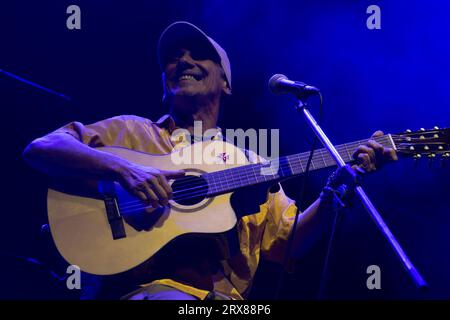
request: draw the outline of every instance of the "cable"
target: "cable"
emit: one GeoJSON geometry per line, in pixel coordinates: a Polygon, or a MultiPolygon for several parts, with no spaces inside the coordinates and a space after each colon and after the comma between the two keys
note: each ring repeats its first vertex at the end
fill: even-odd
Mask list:
{"type": "Polygon", "coordinates": [[[26,84],[35,88],[41,91],[42,92],[46,92],[54,96],[56,96],[63,99],[67,101],[71,101],[73,99],[72,98],[64,94],[55,91],[49,88],[43,86],[31,81],[19,76],[2,69],[0,69],[0,74],[3,74],[22,83],[26,84]]]}
{"type": "Polygon", "coordinates": [[[342,220],[343,215],[341,210],[343,209],[339,208],[335,210],[335,216],[331,230],[330,236],[328,242],[326,254],[322,269],[320,282],[319,286],[319,290],[317,294],[317,300],[323,300],[325,296],[325,286],[327,282],[328,278],[328,270],[332,247],[334,242],[336,238],[336,233],[337,227],[342,220]]]}
{"type": "MultiPolygon", "coordinates": [[[[278,300],[283,286],[287,268],[290,260],[293,240],[294,240],[296,231],[298,218],[300,214],[300,210],[299,205],[302,205],[305,191],[305,187],[307,183],[308,178],[311,164],[314,153],[318,140],[317,136],[314,136],[308,160],[300,188],[299,202],[296,213],[294,222],[289,236],[288,241],[287,247],[285,251],[283,260],[282,269],[280,273],[275,294],[275,299],[278,300]]],[[[323,98],[320,92],[318,92],[319,97],[320,101],[319,112],[319,125],[322,121],[323,115],[323,98]]]]}

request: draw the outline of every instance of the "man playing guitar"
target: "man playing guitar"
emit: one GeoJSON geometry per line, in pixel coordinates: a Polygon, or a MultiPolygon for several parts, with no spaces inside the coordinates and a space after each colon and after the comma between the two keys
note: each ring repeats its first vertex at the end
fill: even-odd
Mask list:
{"type": "MultiPolygon", "coordinates": [[[[130,194],[139,199],[151,213],[154,208],[169,206],[173,195],[171,181],[183,178],[184,170],[165,170],[132,162],[118,155],[97,148],[112,146],[121,147],[149,154],[164,155],[183,148],[190,144],[186,136],[173,134],[180,128],[186,129],[193,135],[194,121],[201,121],[203,130],[215,130],[211,140],[223,139],[217,124],[221,103],[224,97],[231,94],[231,78],[230,63],[225,51],[202,31],[193,25],[185,22],[178,22],[169,26],[161,36],[158,48],[159,61],[162,72],[165,95],[164,100],[170,107],[170,113],[155,122],[140,117],[128,115],[115,117],[87,125],[77,122],[72,122],[53,132],[32,142],[24,152],[24,158],[34,167],[53,177],[65,179],[74,178],[95,181],[116,181],[130,194]]],[[[201,238],[193,238],[168,248],[158,259],[144,262],[122,274],[127,274],[124,288],[117,297],[129,299],[242,299],[248,295],[260,258],[278,262],[282,261],[297,209],[295,203],[285,195],[281,187],[275,184],[257,213],[242,217],[237,223],[239,250],[231,255],[224,254],[219,241],[206,241],[201,238]]],[[[333,217],[330,213],[331,199],[323,196],[299,215],[292,252],[295,257],[300,257],[327,231],[333,217]]],[[[385,147],[372,139],[354,149],[355,170],[367,172],[376,170],[382,162],[398,159],[394,149],[385,147]]],[[[258,156],[250,153],[249,162],[258,162],[258,156]]],[[[383,136],[382,132],[376,132],[373,137],[383,136]]]]}

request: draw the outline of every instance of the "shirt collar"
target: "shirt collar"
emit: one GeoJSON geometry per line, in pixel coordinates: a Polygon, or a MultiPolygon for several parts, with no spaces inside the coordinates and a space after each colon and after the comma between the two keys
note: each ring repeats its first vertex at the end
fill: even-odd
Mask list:
{"type": "MultiPolygon", "coordinates": [[[[154,123],[161,128],[166,128],[171,135],[175,129],[179,128],[176,124],[174,119],[173,118],[170,114],[165,114],[159,119],[154,123]]],[[[224,140],[224,139],[221,128],[217,126],[215,133],[206,137],[205,136],[205,140],[224,140]]],[[[196,141],[201,139],[201,137],[196,137],[192,136],[192,140],[196,141]]],[[[176,141],[185,140],[179,137],[176,137],[176,141]]]]}
{"type": "Polygon", "coordinates": [[[166,129],[171,133],[177,128],[176,124],[173,118],[170,114],[165,114],[159,119],[154,123],[161,128],[165,128],[166,129]]]}

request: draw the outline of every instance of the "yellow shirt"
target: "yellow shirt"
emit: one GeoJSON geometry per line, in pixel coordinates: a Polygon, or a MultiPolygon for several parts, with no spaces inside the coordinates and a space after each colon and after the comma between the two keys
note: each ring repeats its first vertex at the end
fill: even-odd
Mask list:
{"type": "MultiPolygon", "coordinates": [[[[275,193],[269,193],[267,201],[261,206],[259,213],[243,217],[238,222],[238,228],[240,252],[223,263],[224,273],[217,274],[214,278],[214,291],[224,294],[234,299],[241,299],[249,293],[251,286],[261,255],[267,260],[281,263],[283,258],[288,237],[293,223],[297,208],[293,200],[289,199],[281,189],[275,193]]],[[[85,125],[79,122],[72,122],[55,131],[69,134],[91,147],[118,146],[152,154],[166,154],[183,147],[190,143],[182,136],[172,136],[172,132],[177,128],[172,116],[166,115],[156,122],[136,116],[128,115],[123,115],[100,121],[93,124],[85,125]]],[[[200,299],[205,299],[206,292],[169,279],[163,279],[156,282],[179,289],[200,299]]],[[[256,155],[251,153],[249,157],[252,162],[258,161],[256,155]]],[[[220,138],[221,133],[219,128],[216,138],[220,138]]]]}

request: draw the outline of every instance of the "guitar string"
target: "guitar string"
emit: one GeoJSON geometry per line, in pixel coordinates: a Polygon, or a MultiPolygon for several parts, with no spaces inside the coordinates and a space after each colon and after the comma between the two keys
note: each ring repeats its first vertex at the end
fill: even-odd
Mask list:
{"type": "MultiPolygon", "coordinates": [[[[354,142],[337,146],[336,149],[344,149],[353,148],[359,145],[363,142],[367,142],[367,140],[361,140],[354,142]]],[[[284,157],[280,157],[279,159],[286,158],[291,158],[295,157],[300,158],[297,160],[307,160],[309,156],[309,152],[305,152],[307,153],[302,153],[290,155],[284,157]]],[[[328,152],[325,148],[315,150],[315,157],[314,156],[313,161],[317,161],[316,157],[320,157],[323,162],[323,156],[325,153],[328,154],[328,152]]],[[[192,176],[188,176],[190,177],[176,179],[178,186],[182,186],[185,183],[190,183],[192,179],[192,176]]],[[[223,175],[232,170],[236,170],[238,168],[229,168],[231,169],[226,169],[218,172],[223,172],[223,175]]],[[[248,165],[239,167],[239,169],[243,169],[247,166],[251,166],[252,164],[248,165]]],[[[211,173],[206,173],[206,175],[216,174],[217,172],[209,172],[211,173]]],[[[385,135],[383,140],[388,139],[385,135]]],[[[327,160],[332,159],[329,155],[327,160]]],[[[273,160],[273,162],[277,160],[273,160]]]]}
{"type": "MultiPolygon", "coordinates": [[[[135,200],[137,201],[122,202],[124,203],[118,205],[120,206],[121,212],[125,213],[138,210],[146,207],[147,206],[143,205],[141,200],[135,200]],[[128,204],[126,206],[122,205],[124,204],[128,204]],[[135,208],[134,209],[130,211],[131,208],[135,208]],[[129,211],[124,211],[127,210],[129,211]]],[[[202,196],[208,195],[208,191],[206,193],[202,191],[198,192],[194,191],[195,192],[189,192],[185,194],[183,194],[179,197],[173,197],[174,202],[175,201],[179,201],[193,199],[197,197],[202,196]]],[[[283,166],[287,168],[288,164],[287,161],[286,163],[281,165],[280,167],[283,166]]],[[[228,185],[229,188],[233,189],[237,187],[238,186],[234,186],[228,185]]],[[[272,175],[271,178],[275,179],[280,176],[272,175]]],[[[193,189],[191,188],[192,189],[183,190],[182,192],[190,191],[193,189]]],[[[206,186],[202,186],[203,189],[206,186]]],[[[301,172],[297,173],[300,174],[301,172]]],[[[257,181],[255,184],[258,183],[257,181]]],[[[269,180],[264,180],[267,181],[269,180]]],[[[222,192],[225,193],[227,192],[222,192]]]]}
{"type": "MultiPolygon", "coordinates": [[[[242,167],[229,169],[216,172],[213,172],[206,174],[212,177],[212,180],[214,180],[213,174],[214,175],[220,174],[224,175],[225,171],[232,170],[241,169],[240,175],[244,173],[248,174],[249,169],[260,169],[264,167],[262,164],[258,163],[259,164],[253,164],[242,167]]],[[[324,149],[318,149],[316,154],[313,158],[313,163],[321,160],[317,160],[319,153],[326,167],[335,165],[334,161],[328,153],[327,160],[323,156],[323,151],[327,151],[324,149]],[[332,163],[328,163],[331,159],[332,163]]],[[[283,172],[283,166],[289,166],[292,170],[294,164],[295,169],[300,169],[297,163],[292,164],[289,160],[296,156],[297,156],[301,162],[302,159],[301,154],[296,154],[287,156],[272,161],[282,161],[286,160],[288,164],[284,163],[281,167],[283,172]]],[[[204,190],[200,190],[200,192],[188,193],[184,195],[186,197],[179,197],[173,200],[184,200],[200,196],[205,196],[204,190]]],[[[197,189],[205,189],[205,186],[201,180],[199,183],[194,182],[189,186],[198,186],[193,188],[181,190],[174,193],[187,193],[185,192],[197,189]]],[[[234,178],[231,180],[226,179],[228,186],[231,190],[234,188],[242,186],[243,185],[233,185],[238,181],[242,181],[241,177],[238,178],[236,174],[231,176],[234,178]]],[[[368,142],[366,139],[343,145],[340,145],[335,148],[339,149],[346,148],[346,149],[350,148],[352,149],[363,142],[368,142]]],[[[401,140],[408,142],[411,142],[411,140],[406,140],[403,136],[395,135],[390,135],[397,143],[401,140]]],[[[386,142],[385,140],[390,138],[387,136],[380,137],[376,137],[371,139],[384,143],[386,142]]],[[[123,202],[125,209],[127,204],[138,203],[143,203],[139,200],[134,200],[136,201],[123,202]]],[[[214,181],[210,181],[209,180],[208,186],[212,187],[218,185],[214,181]]],[[[275,179],[279,176],[272,172],[271,180],[275,179]]],[[[206,196],[210,195],[215,193],[206,192],[206,196]]],[[[299,163],[302,168],[301,172],[297,174],[300,174],[303,170],[303,164],[299,163]]],[[[256,183],[260,182],[256,176],[256,183]]],[[[421,142],[422,140],[412,138],[421,142]]],[[[219,176],[217,179],[224,178],[219,176]]],[[[224,186],[221,182],[220,186],[224,186]]],[[[324,167],[321,166],[319,169],[324,167]]],[[[191,176],[187,178],[192,178],[191,176]]],[[[305,157],[302,158],[305,160],[305,157]]],[[[255,175],[255,172],[252,173],[255,175]]],[[[266,168],[269,166],[265,166],[266,168]]]]}
{"type": "MultiPolygon", "coordinates": [[[[203,191],[199,193],[197,191],[196,195],[195,193],[187,194],[188,197],[173,199],[176,200],[190,199],[195,198],[191,196],[193,196],[197,197],[198,196],[205,196],[205,194],[204,192],[203,191]]],[[[138,207],[142,208],[144,207],[141,203],[141,201],[136,201],[134,202],[139,203],[138,207]]],[[[271,178],[277,179],[275,178],[279,177],[284,177],[282,176],[281,176],[273,174],[271,178]]],[[[278,159],[280,160],[284,160],[284,156],[283,158],[278,159]]],[[[289,161],[289,159],[285,159],[289,162],[287,163],[290,164],[289,161]]],[[[326,166],[328,166],[327,162],[326,164],[325,162],[326,166]]],[[[287,164],[281,164],[285,166],[287,164]]],[[[255,183],[259,183],[258,179],[257,182],[255,183]]],[[[236,187],[232,187],[231,190],[234,188],[236,187]]],[[[207,196],[209,194],[207,193],[206,193],[207,196]]],[[[239,181],[241,180],[243,179],[239,179],[239,181]]],[[[202,186],[203,188],[206,186],[202,186]]],[[[323,168],[322,166],[321,168],[323,168]]],[[[266,179],[265,181],[267,181],[266,179]]],[[[224,193],[226,193],[225,191],[224,193]]],[[[130,208],[129,206],[128,208],[130,208]]],[[[135,211],[134,209],[133,211],[135,211]]],[[[334,165],[334,162],[333,163],[334,165]]],[[[277,172],[278,174],[278,171],[277,172]]]]}
{"type": "MultiPolygon", "coordinates": [[[[323,162],[326,167],[335,165],[334,158],[333,160],[331,156],[326,149],[318,149],[315,154],[312,160],[313,168],[318,161],[321,169],[322,167],[320,163],[323,162]]],[[[303,163],[307,160],[308,154],[303,154],[303,156],[299,157],[300,154],[293,154],[295,155],[290,155],[271,161],[275,162],[278,160],[287,160],[291,166],[295,165],[298,170],[298,162],[303,168],[303,163]],[[292,160],[295,160],[295,163],[291,163],[292,160]]],[[[368,140],[361,140],[356,142],[350,143],[336,147],[338,150],[341,149],[339,153],[343,154],[342,150],[344,147],[349,158],[352,159],[352,157],[347,149],[354,149],[355,147],[368,140]]],[[[375,140],[382,143],[385,146],[392,147],[391,140],[390,142],[389,136],[386,135],[381,137],[375,137],[374,141],[375,140]]],[[[236,168],[224,170],[221,171],[208,173],[211,177],[212,175],[219,174],[218,178],[227,177],[226,172],[229,170],[235,170],[236,168]]],[[[258,169],[267,168],[270,166],[263,166],[260,164],[255,165],[248,165],[249,169],[258,169]]],[[[239,181],[242,179],[236,175],[232,175],[234,182],[237,180],[239,181]]],[[[396,135],[391,135],[396,142],[397,143],[402,139],[398,139],[396,135]]],[[[245,166],[236,169],[246,169],[245,166]]]]}
{"type": "MultiPolygon", "coordinates": [[[[207,179],[210,177],[213,179],[227,177],[227,173],[234,173],[233,177],[235,177],[237,173],[243,173],[243,171],[248,171],[256,169],[264,168],[268,168],[270,166],[259,163],[257,164],[252,164],[236,168],[232,168],[215,172],[208,173],[201,176],[207,179]],[[242,172],[237,172],[240,170],[242,172]]],[[[331,166],[335,164],[333,159],[329,156],[325,159],[323,149],[318,149],[316,154],[313,158],[313,162],[324,162],[327,166],[331,166]]],[[[282,160],[292,161],[294,157],[299,158],[294,160],[297,161],[307,160],[308,155],[306,155],[299,157],[300,154],[294,154],[277,159],[272,161],[272,163],[282,160]]],[[[197,181],[186,181],[181,183],[177,183],[177,187],[183,186],[187,183],[197,181]]],[[[296,163],[288,163],[291,165],[296,165],[296,163]]],[[[180,182],[180,178],[175,181],[180,182]]],[[[190,183],[191,185],[195,185],[196,183],[190,183]]],[[[347,151],[347,148],[351,145],[345,147],[347,151]]],[[[201,181],[197,183],[197,184],[201,184],[201,181]]],[[[190,175],[189,180],[192,180],[190,175]]],[[[356,146],[359,143],[355,143],[356,146]]],[[[241,179],[238,176],[237,179],[241,179]]],[[[303,165],[303,163],[300,164],[303,165]]]]}
{"type": "MultiPolygon", "coordinates": [[[[290,157],[292,160],[292,156],[298,156],[301,154],[296,154],[298,155],[294,155],[283,157],[278,159],[281,169],[269,176],[273,179],[275,179],[280,176],[276,175],[280,172],[283,173],[283,171],[289,167],[290,171],[294,171],[293,174],[297,174],[296,171],[302,167],[300,172],[298,174],[300,174],[303,170],[303,166],[295,163],[294,164],[290,163],[290,157]]],[[[335,165],[334,160],[330,157],[327,159],[322,158],[322,160],[326,166],[331,166],[335,165]],[[330,159],[333,162],[330,164],[326,162],[328,161],[329,163],[330,159]]],[[[249,167],[254,171],[255,168],[263,168],[262,164],[258,163],[259,164],[255,164],[244,166],[245,167],[249,167]]],[[[189,197],[194,196],[194,197],[206,194],[202,191],[197,193],[198,194],[192,193],[183,194],[189,197]]],[[[135,201],[123,202],[122,204],[125,209],[127,204],[138,203],[142,203],[140,199],[135,201]]],[[[231,181],[226,181],[229,186],[236,187],[229,183],[234,183],[237,181],[242,181],[239,176],[231,181]]],[[[184,193],[197,188],[192,188],[190,189],[185,189],[173,193],[184,193]]],[[[211,182],[207,185],[210,187],[217,186],[217,184],[212,181],[208,181],[211,182]]],[[[248,170],[241,170],[241,172],[236,172],[242,175],[244,172],[248,174],[248,170]]],[[[221,171],[208,173],[208,175],[220,173],[227,170],[221,171]]],[[[175,199],[175,196],[173,200],[183,200],[188,198],[179,198],[175,199]]],[[[228,170],[239,169],[243,169],[239,167],[237,168],[233,168],[228,170]]],[[[205,189],[205,185],[202,184],[200,187],[205,189]]],[[[318,160],[313,158],[313,162],[318,160]]],[[[259,183],[258,178],[255,183],[259,183]]],[[[194,186],[199,184],[190,184],[194,186]]],[[[349,143],[346,147],[350,147],[349,143]]],[[[317,154],[315,158],[319,158],[317,154]]],[[[354,144],[358,145],[360,142],[354,144]]],[[[243,168],[244,169],[251,169],[249,168],[243,168]]],[[[220,186],[224,186],[221,183],[220,186]]],[[[324,167],[321,166],[319,169],[324,167]]],[[[301,161],[303,159],[298,159],[301,161]]],[[[255,172],[252,173],[255,174],[255,172]]]]}
{"type": "MultiPolygon", "coordinates": [[[[329,160],[333,161],[332,166],[334,161],[325,149],[319,149],[315,151],[315,155],[313,158],[313,162],[322,161],[329,161],[329,160]],[[324,158],[324,153],[328,154],[327,159],[324,158]],[[320,158],[319,160],[315,158],[320,158]]],[[[254,169],[250,167],[255,164],[248,164],[250,165],[243,166],[236,168],[232,168],[216,172],[212,172],[201,175],[204,177],[210,176],[214,179],[213,175],[218,173],[226,176],[226,174],[233,170],[240,169],[240,170],[247,169],[244,167],[249,167],[248,169],[254,169]]],[[[192,181],[192,176],[188,176],[188,177],[176,179],[178,187],[182,187],[186,184],[191,184],[197,181],[192,181]]],[[[286,158],[290,158],[297,157],[297,161],[307,160],[309,156],[309,151],[308,154],[301,153],[297,154],[289,155],[284,157],[280,157],[279,159],[286,158]]],[[[355,142],[344,145],[337,146],[336,149],[341,149],[346,148],[344,149],[353,148],[368,140],[361,140],[355,142]]],[[[278,160],[274,160],[271,162],[275,162],[278,160]]],[[[387,138],[385,135],[383,138],[387,138]]]]}
{"type": "MultiPolygon", "coordinates": [[[[214,192],[211,193],[207,191],[206,193],[204,192],[207,188],[206,184],[198,187],[187,189],[180,191],[181,195],[178,197],[173,197],[173,201],[179,201],[193,199],[197,197],[202,196],[214,194],[214,192]],[[195,189],[202,189],[204,190],[195,191],[191,191],[195,189]]],[[[137,208],[136,209],[145,207],[140,200],[135,200],[137,201],[124,202],[121,204],[128,204],[127,206],[120,205],[121,211],[133,208],[137,208]],[[130,205],[132,202],[135,205],[130,205]]],[[[283,177],[283,175],[279,176],[277,170],[277,174],[267,175],[269,178],[269,180],[263,180],[268,181],[283,177]]],[[[291,167],[287,161],[285,163],[281,163],[279,167],[286,168],[291,167]]],[[[228,181],[228,187],[231,190],[241,186],[237,185],[231,185],[228,181]]],[[[227,193],[225,188],[221,193],[227,193]]],[[[254,184],[261,182],[256,180],[254,184]]],[[[296,168],[300,170],[300,165],[296,168]]],[[[300,172],[293,174],[302,174],[300,172]]],[[[280,170],[282,173],[283,169],[280,170]]],[[[235,180],[238,181],[240,180],[235,180]]]]}
{"type": "MultiPolygon", "coordinates": [[[[301,174],[303,170],[303,166],[296,163],[290,163],[289,158],[293,159],[292,158],[293,156],[300,156],[302,154],[296,154],[276,159],[279,161],[280,168],[277,172],[270,175],[270,181],[284,176],[278,176],[279,171],[283,174],[284,170],[287,169],[295,174],[301,174]],[[298,169],[302,169],[299,173],[295,173],[298,169]]],[[[175,197],[172,199],[176,201],[192,199],[196,197],[205,195],[204,190],[197,191],[191,192],[192,190],[200,188],[204,189],[212,185],[212,186],[217,185],[217,183],[213,184],[207,186],[203,185],[188,189],[181,190],[175,193],[181,194],[181,197],[175,197]]],[[[134,201],[122,202],[120,206],[122,210],[122,208],[125,210],[135,207],[131,204],[140,204],[142,207],[143,205],[141,200],[136,200],[134,201]]],[[[352,144],[356,146],[361,144],[361,141],[368,141],[367,139],[359,141],[339,146],[338,145],[337,149],[347,148],[345,149],[351,148],[352,144]]],[[[247,166],[229,169],[230,170],[237,169],[250,169],[244,167],[251,167],[252,171],[257,167],[264,167],[259,163],[257,164],[247,165],[247,166]]],[[[326,166],[324,167],[335,165],[334,161],[331,156],[327,159],[322,158],[322,160],[326,166]],[[331,159],[332,164],[326,163],[331,159]]],[[[228,187],[232,187],[230,188],[233,189],[241,185],[232,185],[237,181],[243,181],[238,176],[237,179],[232,179],[235,181],[227,181],[228,187]]],[[[386,136],[381,137],[377,137],[378,142],[382,142],[382,144],[386,142],[385,140],[390,139],[386,136]]],[[[215,174],[222,172],[227,170],[221,171],[208,173],[208,175],[215,174]]],[[[323,149],[316,150],[321,153],[321,156],[323,156],[323,149]]],[[[319,154],[312,158],[315,162],[314,158],[318,158],[319,154]]],[[[260,182],[256,176],[256,184],[260,182]]],[[[303,160],[299,157],[299,161],[303,160]]],[[[241,174],[245,173],[241,170],[241,174]]],[[[195,184],[190,185],[195,187],[195,184]]],[[[305,157],[302,158],[305,160],[305,157]]],[[[208,195],[208,192],[205,193],[208,195]]]]}
{"type": "MultiPolygon", "coordinates": [[[[192,199],[199,196],[211,196],[215,192],[211,193],[207,192],[206,194],[202,191],[196,193],[186,194],[185,197],[174,198],[175,202],[177,199],[178,201],[183,200],[192,199]]],[[[132,207],[137,207],[141,209],[145,208],[145,207],[140,200],[136,200],[138,201],[124,202],[125,203],[136,203],[135,205],[129,206],[125,206],[126,209],[130,209],[132,207]]],[[[411,143],[411,140],[406,140],[401,136],[396,136],[392,138],[398,143],[401,140],[406,142],[411,143]],[[399,137],[402,139],[397,139],[399,137]]],[[[291,169],[292,169],[292,165],[287,158],[288,157],[292,158],[292,156],[298,156],[296,155],[292,155],[277,159],[280,160],[284,160],[286,159],[291,169]]],[[[326,167],[335,165],[334,161],[334,159],[332,164],[328,164],[323,157],[322,159],[324,162],[326,167]]],[[[273,180],[277,178],[284,177],[273,174],[272,176],[273,180]]],[[[190,188],[192,189],[182,190],[181,189],[180,193],[195,189],[199,189],[197,188],[190,188]]],[[[230,190],[232,190],[236,188],[236,187],[240,187],[240,185],[236,186],[231,186],[230,190]]],[[[241,181],[243,179],[236,178],[238,179],[233,179],[234,181],[233,182],[237,181],[241,181]]],[[[419,142],[423,143],[423,140],[419,139],[414,139],[419,142]]],[[[256,177],[256,182],[255,184],[259,183],[258,179],[256,177]]],[[[222,191],[219,193],[227,193],[226,191],[222,191]]],[[[205,188],[205,184],[200,187],[205,188]]],[[[302,170],[299,174],[304,171],[302,167],[302,170]]],[[[124,213],[125,213],[130,211],[124,211],[124,213]]],[[[317,169],[324,168],[324,167],[321,167],[317,169]]],[[[351,145],[347,144],[347,147],[351,145]]],[[[284,167],[287,164],[283,164],[284,167]]],[[[298,173],[294,173],[295,176],[298,173]]],[[[298,166],[295,167],[298,169],[298,166]]],[[[215,173],[219,173],[217,172],[212,172],[215,173]]],[[[136,211],[137,209],[136,210],[132,210],[132,211],[136,211]]],[[[327,161],[329,160],[328,158],[327,161]]],[[[315,161],[317,160],[312,160],[315,161]]]]}
{"type": "MultiPolygon", "coordinates": [[[[296,168],[294,169],[299,169],[299,167],[297,163],[291,163],[290,161],[292,160],[293,156],[298,156],[296,155],[292,155],[284,157],[278,159],[279,163],[282,164],[281,169],[281,171],[285,171],[284,170],[288,165],[291,169],[296,168]],[[286,161],[284,164],[280,161],[286,161]],[[287,166],[286,164],[287,161],[287,166]]],[[[320,156],[322,157],[322,161],[321,161],[316,158],[320,158],[318,154],[313,159],[313,165],[314,167],[314,162],[322,162],[326,165],[325,166],[321,166],[321,164],[319,168],[313,168],[315,169],[319,169],[335,165],[335,164],[334,160],[330,157],[326,157],[329,159],[325,159],[322,152],[320,152],[320,156]]],[[[237,177],[236,173],[235,175],[232,175],[233,179],[230,181],[227,179],[226,183],[230,185],[230,182],[234,183],[237,181],[242,181],[241,177],[237,177]]],[[[264,166],[260,164],[252,165],[251,169],[255,169],[269,168],[269,166],[264,166]]],[[[190,188],[192,189],[182,190],[174,193],[185,193],[185,192],[190,190],[197,189],[198,188],[190,188]]],[[[216,174],[222,174],[225,170],[222,171],[209,173],[209,175],[216,174]]],[[[275,177],[275,178],[279,177],[277,176],[278,170],[275,174],[274,171],[271,176],[275,177]]],[[[235,186],[231,184],[231,188],[233,188],[238,187],[243,186],[239,184],[235,186]]],[[[302,168],[301,173],[303,172],[303,164],[300,164],[302,168]]],[[[214,186],[214,182],[212,180],[212,183],[208,184],[214,186]]],[[[259,183],[257,176],[256,177],[256,183],[259,183]]],[[[200,183],[202,188],[204,188],[204,184],[200,183]]],[[[379,143],[380,142],[386,139],[379,139],[379,143]]],[[[249,170],[245,170],[246,175],[249,170]]],[[[204,196],[204,192],[199,193],[204,196]]],[[[349,144],[346,146],[348,147],[351,145],[349,144]]],[[[242,174],[243,172],[244,171],[239,172],[242,174]]],[[[295,175],[299,173],[293,173],[295,175]]],[[[247,175],[247,179],[249,179],[248,175],[247,175]]],[[[222,186],[223,184],[224,183],[219,184],[222,186]]],[[[255,172],[252,173],[255,175],[255,172]]],[[[199,194],[196,194],[196,196],[199,195],[199,194]]],[[[357,143],[354,144],[357,145],[357,143]]],[[[305,158],[302,159],[305,160],[305,158]]],[[[211,193],[214,194],[214,192],[211,193]]],[[[273,160],[276,161],[278,160],[273,160]]],[[[234,169],[229,169],[232,170],[234,169]]],[[[263,176],[265,175],[260,175],[263,176]]]]}

